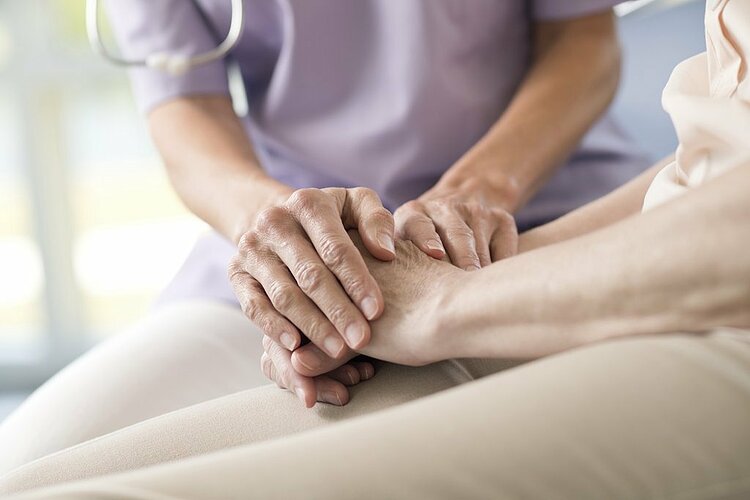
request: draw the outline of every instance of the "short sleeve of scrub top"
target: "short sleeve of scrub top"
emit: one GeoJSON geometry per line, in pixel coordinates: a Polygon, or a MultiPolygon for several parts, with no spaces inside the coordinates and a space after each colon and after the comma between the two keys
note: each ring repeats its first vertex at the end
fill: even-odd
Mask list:
{"type": "MultiPolygon", "coordinates": [[[[250,113],[242,117],[260,163],[270,176],[291,187],[364,186],[375,190],[391,211],[426,191],[494,125],[511,101],[531,62],[531,25],[535,21],[571,19],[608,11],[621,0],[245,0],[246,16],[241,40],[232,52],[243,78],[250,113]]],[[[646,168],[646,163],[610,116],[604,116],[591,129],[578,148],[528,204],[515,215],[521,230],[551,220],[612,190],[646,168]]],[[[214,49],[227,31],[231,15],[230,0],[109,0],[109,17],[125,56],[141,59],[159,50],[188,56],[214,49]]],[[[210,298],[237,304],[226,276],[226,267],[237,247],[215,233],[200,240],[173,282],[162,296],[162,302],[188,298],[210,298]]],[[[137,68],[130,73],[139,108],[145,113],[161,102],[181,96],[229,93],[224,63],[212,63],[175,77],[153,69],[137,68]]]]}
{"type": "MultiPolygon", "coordinates": [[[[123,56],[129,59],[144,59],[153,53],[164,52],[177,55],[193,56],[215,49],[223,37],[214,32],[194,2],[183,0],[107,0],[106,9],[119,47],[123,56]]],[[[147,112],[160,103],[183,96],[206,94],[229,94],[225,62],[217,61],[195,67],[183,75],[174,76],[162,71],[137,66],[130,70],[131,83],[136,101],[141,112],[147,112]]]]}

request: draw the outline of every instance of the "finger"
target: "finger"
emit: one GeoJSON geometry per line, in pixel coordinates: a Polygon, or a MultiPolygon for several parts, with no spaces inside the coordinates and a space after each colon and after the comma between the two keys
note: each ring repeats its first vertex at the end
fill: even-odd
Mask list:
{"type": "Polygon", "coordinates": [[[348,350],[338,359],[332,358],[314,344],[310,343],[303,346],[295,350],[292,354],[292,363],[295,370],[302,375],[313,377],[329,372],[337,368],[356,356],[355,352],[348,350]]]}
{"type": "MultiPolygon", "coordinates": [[[[340,406],[345,405],[349,400],[349,394],[343,382],[327,375],[311,378],[314,388],[311,393],[307,388],[304,398],[298,394],[298,398],[302,400],[306,407],[312,406],[316,401],[328,403],[340,406]],[[314,393],[314,400],[312,404],[306,394],[314,393]]],[[[283,389],[292,390],[287,388],[283,379],[279,374],[280,370],[276,368],[270,356],[265,352],[261,358],[262,369],[265,375],[283,389]]],[[[357,372],[356,368],[350,367],[355,372],[357,372]]]]}
{"type": "Polygon", "coordinates": [[[474,236],[476,252],[481,268],[491,264],[492,260],[491,261],[490,239],[492,235],[492,229],[486,213],[478,213],[470,218],[468,225],[471,229],[474,236]]]}
{"type": "Polygon", "coordinates": [[[366,361],[353,361],[349,363],[349,364],[355,367],[359,371],[360,375],[360,381],[365,381],[370,379],[375,376],[376,371],[373,363],[366,361]]]}
{"type": "Polygon", "coordinates": [[[349,392],[346,386],[342,383],[326,375],[314,378],[316,393],[316,397],[317,401],[328,403],[338,406],[345,406],[349,401],[349,392]]]}
{"type": "Polygon", "coordinates": [[[373,377],[375,372],[374,367],[371,362],[363,361],[352,361],[334,370],[330,371],[327,375],[336,380],[348,386],[352,386],[369,379],[373,377]]]}
{"type": "Polygon", "coordinates": [[[437,232],[434,224],[432,220],[425,212],[421,204],[415,200],[404,205],[397,210],[394,215],[398,236],[403,239],[411,241],[426,254],[437,259],[442,259],[446,254],[445,249],[437,232]]]}
{"type": "Polygon", "coordinates": [[[294,392],[307,408],[313,407],[317,399],[317,392],[314,380],[310,377],[306,377],[296,372],[292,366],[291,357],[291,353],[276,343],[268,337],[264,337],[263,342],[265,353],[267,357],[266,365],[270,361],[273,366],[269,366],[268,371],[271,376],[270,378],[282,387],[294,392]]]}
{"type": "Polygon", "coordinates": [[[345,190],[344,204],[341,212],[345,227],[357,229],[367,250],[377,259],[389,261],[395,258],[395,225],[393,215],[385,208],[376,192],[371,189],[359,187],[345,190]]]}
{"type": "Polygon", "coordinates": [[[496,229],[493,234],[490,242],[492,261],[498,261],[516,255],[518,251],[518,231],[513,217],[506,217],[496,229]]]}
{"type": "Polygon", "coordinates": [[[265,334],[291,351],[300,346],[301,336],[295,326],[275,309],[259,282],[242,269],[239,259],[233,259],[229,267],[229,278],[244,315],[265,334]]]}
{"type": "MultiPolygon", "coordinates": [[[[287,200],[290,208],[307,235],[321,259],[340,282],[347,294],[369,320],[377,318],[382,312],[384,301],[379,287],[367,268],[363,258],[346,231],[342,219],[341,211],[345,196],[331,194],[318,190],[298,190],[287,200]],[[321,200],[320,193],[325,195],[327,199],[321,200]],[[336,200],[335,204],[329,200],[336,200]]],[[[339,192],[345,191],[339,188],[339,192]]]]}
{"type": "Polygon", "coordinates": [[[452,263],[458,267],[468,271],[479,269],[481,267],[479,257],[476,250],[475,236],[472,230],[457,213],[451,210],[449,211],[439,211],[430,215],[442,240],[445,245],[447,253],[452,263]]]}
{"type": "Polygon", "coordinates": [[[358,369],[350,364],[346,364],[326,374],[329,377],[347,386],[352,386],[357,384],[362,380],[358,369]]]}
{"type": "Polygon", "coordinates": [[[370,326],[359,310],[351,301],[332,272],[325,265],[311,244],[307,239],[299,237],[279,243],[273,247],[281,261],[287,266],[300,288],[317,306],[320,311],[325,315],[348,345],[352,348],[358,348],[367,344],[370,337],[370,326]]]}
{"type": "Polygon", "coordinates": [[[346,345],[343,341],[334,327],[308,296],[304,294],[295,281],[289,271],[275,256],[270,254],[261,258],[262,265],[257,262],[252,265],[255,277],[262,286],[273,307],[296,326],[312,342],[317,345],[332,357],[339,358],[346,350],[346,345]]]}

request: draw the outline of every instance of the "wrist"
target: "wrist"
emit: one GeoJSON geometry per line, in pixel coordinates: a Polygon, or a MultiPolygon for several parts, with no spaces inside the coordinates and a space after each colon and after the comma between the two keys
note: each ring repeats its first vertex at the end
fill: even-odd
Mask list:
{"type": "Polygon", "coordinates": [[[473,276],[481,271],[468,272],[454,267],[450,272],[442,275],[430,286],[433,291],[430,309],[423,317],[430,318],[426,327],[429,337],[428,345],[432,345],[435,350],[433,354],[436,362],[447,359],[471,357],[482,357],[470,352],[471,342],[466,342],[471,334],[467,324],[462,324],[467,318],[467,304],[463,295],[464,291],[472,289],[473,276]]]}
{"type": "Polygon", "coordinates": [[[237,244],[243,235],[254,227],[258,216],[264,209],[281,204],[287,200],[290,195],[294,192],[294,189],[270,177],[263,172],[254,172],[240,182],[248,186],[246,198],[255,202],[242,205],[243,209],[240,210],[233,215],[234,220],[232,226],[234,228],[232,232],[232,240],[237,244]]]}
{"type": "Polygon", "coordinates": [[[440,180],[435,189],[445,189],[469,194],[492,206],[499,206],[512,214],[519,207],[522,197],[521,186],[515,177],[505,172],[495,164],[467,162],[462,162],[450,169],[440,180]]]}

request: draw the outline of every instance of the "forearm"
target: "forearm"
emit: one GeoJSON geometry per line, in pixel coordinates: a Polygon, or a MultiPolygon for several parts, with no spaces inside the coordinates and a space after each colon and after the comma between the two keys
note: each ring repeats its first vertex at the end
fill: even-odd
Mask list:
{"type": "Polygon", "coordinates": [[[445,339],[448,357],[537,357],[598,340],[627,335],[701,331],[718,326],[750,327],[750,220],[750,198],[746,195],[750,181],[750,166],[737,168],[704,186],[646,214],[630,217],[604,229],[555,245],[545,247],[462,276],[451,296],[445,298],[436,315],[440,332],[461,332],[460,337],[445,339]]]}
{"type": "Polygon", "coordinates": [[[612,14],[606,13],[570,21],[537,24],[534,36],[535,46],[532,66],[509,106],[498,121],[478,143],[459,160],[440,182],[444,185],[473,185],[466,187],[489,186],[484,190],[497,193],[504,208],[512,212],[524,205],[575,149],[586,132],[605,110],[615,93],[619,75],[619,51],[612,14]]]}
{"type": "Polygon", "coordinates": [[[154,109],[149,116],[149,125],[153,139],[165,163],[171,181],[176,191],[188,208],[228,238],[236,242],[251,225],[255,215],[264,208],[287,197],[293,190],[267,176],[259,164],[242,124],[235,114],[229,98],[221,96],[183,98],[168,102],[154,109]]]}
{"type": "Polygon", "coordinates": [[[669,163],[674,160],[674,155],[670,155],[621,187],[602,197],[556,220],[525,232],[519,236],[519,254],[544,246],[557,243],[589,233],[615,223],[641,211],[644,197],[655,176],[669,163]]]}

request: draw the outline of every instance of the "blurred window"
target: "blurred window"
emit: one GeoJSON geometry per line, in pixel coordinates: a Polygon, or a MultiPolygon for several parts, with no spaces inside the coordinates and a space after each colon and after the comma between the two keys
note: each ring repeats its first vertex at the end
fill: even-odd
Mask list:
{"type": "Polygon", "coordinates": [[[88,47],[84,30],[84,0],[48,0],[44,2],[0,1],[0,389],[33,386],[96,341],[121,329],[145,314],[153,300],[178,269],[198,235],[207,227],[186,211],[170,188],[162,165],[147,136],[144,120],[134,108],[125,71],[102,62],[88,47]],[[18,352],[31,367],[8,368],[10,362],[18,363],[18,352]]]}

